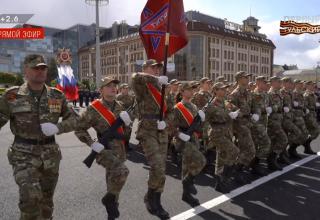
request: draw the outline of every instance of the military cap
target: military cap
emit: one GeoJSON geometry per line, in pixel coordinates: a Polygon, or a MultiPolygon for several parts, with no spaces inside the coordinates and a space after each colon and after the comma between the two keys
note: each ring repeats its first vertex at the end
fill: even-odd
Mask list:
{"type": "Polygon", "coordinates": [[[177,79],[174,79],[170,80],[169,84],[171,85],[175,85],[179,84],[179,81],[177,79]]]}
{"type": "Polygon", "coordinates": [[[158,62],[157,61],[153,59],[150,59],[145,61],[144,60],[143,67],[152,66],[163,66],[163,64],[158,62]]]}
{"type": "Polygon", "coordinates": [[[253,74],[249,74],[243,71],[240,71],[235,74],[235,79],[237,80],[241,78],[250,76],[253,74]]]}
{"type": "Polygon", "coordinates": [[[42,55],[34,54],[29,54],[31,55],[27,55],[24,60],[24,65],[29,67],[32,68],[40,66],[47,66],[47,64],[46,64],[43,56],[42,55]]]}
{"type": "Polygon", "coordinates": [[[296,79],[292,82],[299,84],[297,83],[302,83],[302,81],[298,79],[296,79]]]}
{"type": "Polygon", "coordinates": [[[249,82],[248,86],[249,85],[250,86],[254,86],[256,84],[253,82],[249,82]]]}
{"type": "Polygon", "coordinates": [[[108,85],[108,84],[112,83],[119,84],[120,82],[120,81],[110,76],[106,76],[108,77],[103,77],[105,78],[101,79],[100,86],[101,88],[108,85]]]}
{"type": "Polygon", "coordinates": [[[270,78],[270,82],[275,81],[280,81],[280,77],[276,76],[274,76],[270,78]]]}
{"type": "Polygon", "coordinates": [[[219,82],[225,82],[226,81],[224,77],[225,76],[220,76],[216,78],[216,81],[219,82]]]}
{"type": "Polygon", "coordinates": [[[129,85],[127,83],[124,83],[120,84],[119,88],[129,88],[129,85]]]}
{"type": "Polygon", "coordinates": [[[193,81],[188,82],[182,83],[181,88],[181,90],[184,90],[197,88],[197,86],[194,82],[193,84],[193,81]]]}
{"type": "Polygon", "coordinates": [[[221,89],[229,87],[229,85],[227,85],[221,82],[218,82],[213,85],[213,89],[221,89]]]}
{"type": "Polygon", "coordinates": [[[282,80],[280,81],[285,82],[292,82],[292,79],[289,77],[284,77],[280,79],[282,80]]]}
{"type": "Polygon", "coordinates": [[[308,85],[312,85],[314,83],[311,81],[306,81],[305,84],[308,85]]]}
{"type": "Polygon", "coordinates": [[[266,77],[264,76],[258,76],[257,78],[256,76],[256,81],[262,81],[266,82],[266,77]]]}
{"type": "Polygon", "coordinates": [[[200,79],[200,83],[203,83],[206,82],[211,80],[207,77],[204,77],[200,79]]]}
{"type": "Polygon", "coordinates": [[[190,82],[192,83],[192,84],[196,86],[199,86],[201,84],[197,81],[195,80],[190,82]]]}

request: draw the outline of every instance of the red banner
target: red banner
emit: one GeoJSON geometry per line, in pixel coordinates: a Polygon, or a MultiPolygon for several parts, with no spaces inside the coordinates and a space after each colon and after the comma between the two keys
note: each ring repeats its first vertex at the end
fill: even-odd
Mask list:
{"type": "Polygon", "coordinates": [[[45,31],[44,28],[0,28],[0,39],[44,39],[45,35],[45,31]]]}
{"type": "Polygon", "coordinates": [[[169,25],[170,41],[169,39],[168,57],[169,57],[182,48],[188,43],[187,34],[186,20],[184,11],[183,0],[148,0],[146,5],[141,14],[141,25],[139,30],[140,36],[142,40],[147,53],[148,59],[154,59],[160,62],[164,60],[165,39],[167,31],[167,25],[169,25]]]}

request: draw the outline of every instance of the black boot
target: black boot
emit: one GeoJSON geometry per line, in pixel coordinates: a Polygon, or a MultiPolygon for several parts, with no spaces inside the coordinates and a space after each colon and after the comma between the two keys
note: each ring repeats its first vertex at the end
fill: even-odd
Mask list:
{"type": "Polygon", "coordinates": [[[230,191],[229,185],[227,181],[225,176],[222,174],[223,175],[219,175],[215,176],[217,177],[216,179],[215,190],[224,194],[227,193],[231,192],[230,191]]]}
{"type": "Polygon", "coordinates": [[[309,137],[304,145],[305,148],[304,153],[307,154],[313,155],[316,154],[311,148],[311,143],[312,141],[310,137],[309,137]]]}
{"type": "Polygon", "coordinates": [[[183,187],[183,189],[190,193],[195,195],[196,193],[197,195],[197,190],[194,185],[194,176],[189,175],[182,181],[183,187]]]}
{"type": "Polygon", "coordinates": [[[182,200],[184,201],[193,207],[200,205],[200,204],[199,200],[193,197],[190,193],[191,192],[185,192],[187,191],[183,190],[182,200]]]}
{"type": "Polygon", "coordinates": [[[169,213],[165,210],[163,208],[161,204],[161,192],[156,192],[154,193],[155,195],[155,200],[157,207],[157,211],[155,215],[156,215],[161,219],[169,219],[170,217],[169,213]]]}
{"type": "Polygon", "coordinates": [[[108,193],[107,193],[101,200],[107,211],[108,215],[108,219],[111,220],[118,218],[120,215],[118,208],[119,205],[117,201],[116,203],[116,196],[114,194],[108,193]]]}
{"type": "Polygon", "coordinates": [[[297,144],[291,144],[289,147],[288,151],[290,158],[297,159],[302,159],[302,157],[298,154],[296,150],[298,146],[297,144]]]}
{"type": "Polygon", "coordinates": [[[237,165],[236,166],[235,180],[238,184],[242,185],[247,184],[251,182],[251,180],[247,177],[246,176],[244,172],[244,166],[240,164],[239,164],[237,165]]]}
{"type": "Polygon", "coordinates": [[[267,175],[267,172],[262,165],[260,159],[256,157],[255,157],[252,162],[251,165],[251,169],[252,167],[251,173],[258,176],[263,176],[267,175]]]}
{"type": "Polygon", "coordinates": [[[282,153],[280,153],[278,161],[283,164],[291,165],[289,164],[291,164],[291,160],[290,162],[289,157],[288,159],[284,150],[282,153]]]}
{"type": "Polygon", "coordinates": [[[271,152],[267,160],[268,166],[269,169],[273,171],[282,170],[282,168],[277,162],[277,154],[275,152],[271,152]]]}
{"type": "Polygon", "coordinates": [[[155,190],[150,188],[149,187],[148,191],[145,196],[144,199],[145,204],[147,209],[151,214],[155,215],[157,213],[157,209],[158,209],[156,200],[155,195],[155,190]]]}

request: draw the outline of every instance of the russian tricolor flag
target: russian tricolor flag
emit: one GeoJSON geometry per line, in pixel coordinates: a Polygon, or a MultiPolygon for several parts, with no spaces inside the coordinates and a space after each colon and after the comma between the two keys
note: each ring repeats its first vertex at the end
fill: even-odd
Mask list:
{"type": "Polygon", "coordinates": [[[64,93],[68,101],[73,101],[78,99],[78,92],[77,81],[74,76],[73,73],[73,71],[70,65],[61,65],[57,67],[58,69],[58,82],[56,87],[64,93]]]}

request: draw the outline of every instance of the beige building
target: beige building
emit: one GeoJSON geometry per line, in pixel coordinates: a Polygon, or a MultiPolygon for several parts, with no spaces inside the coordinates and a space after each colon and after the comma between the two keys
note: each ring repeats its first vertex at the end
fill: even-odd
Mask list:
{"type": "MultiPolygon", "coordinates": [[[[261,75],[265,75],[268,79],[272,74],[273,57],[275,45],[262,34],[258,33],[259,27],[255,18],[250,17],[244,21],[244,25],[241,30],[234,30],[228,29],[219,25],[208,24],[200,21],[189,21],[187,26],[189,41],[188,45],[173,56],[169,61],[174,63],[175,69],[173,73],[168,74],[169,78],[176,78],[180,80],[196,80],[206,76],[214,80],[219,76],[224,76],[230,83],[235,80],[234,76],[236,72],[242,70],[253,74],[252,79],[254,82],[256,76],[261,75]],[[252,32],[244,32],[243,30],[249,30],[252,32]],[[250,29],[245,25],[251,25],[250,29]]],[[[141,65],[146,56],[143,46],[138,33],[101,43],[101,66],[102,76],[111,75],[116,77],[122,81],[130,83],[132,73],[141,70],[141,65]]],[[[80,66],[79,75],[80,79],[88,79],[92,81],[95,79],[95,50],[94,45],[82,48],[79,51],[80,66]]]]}

